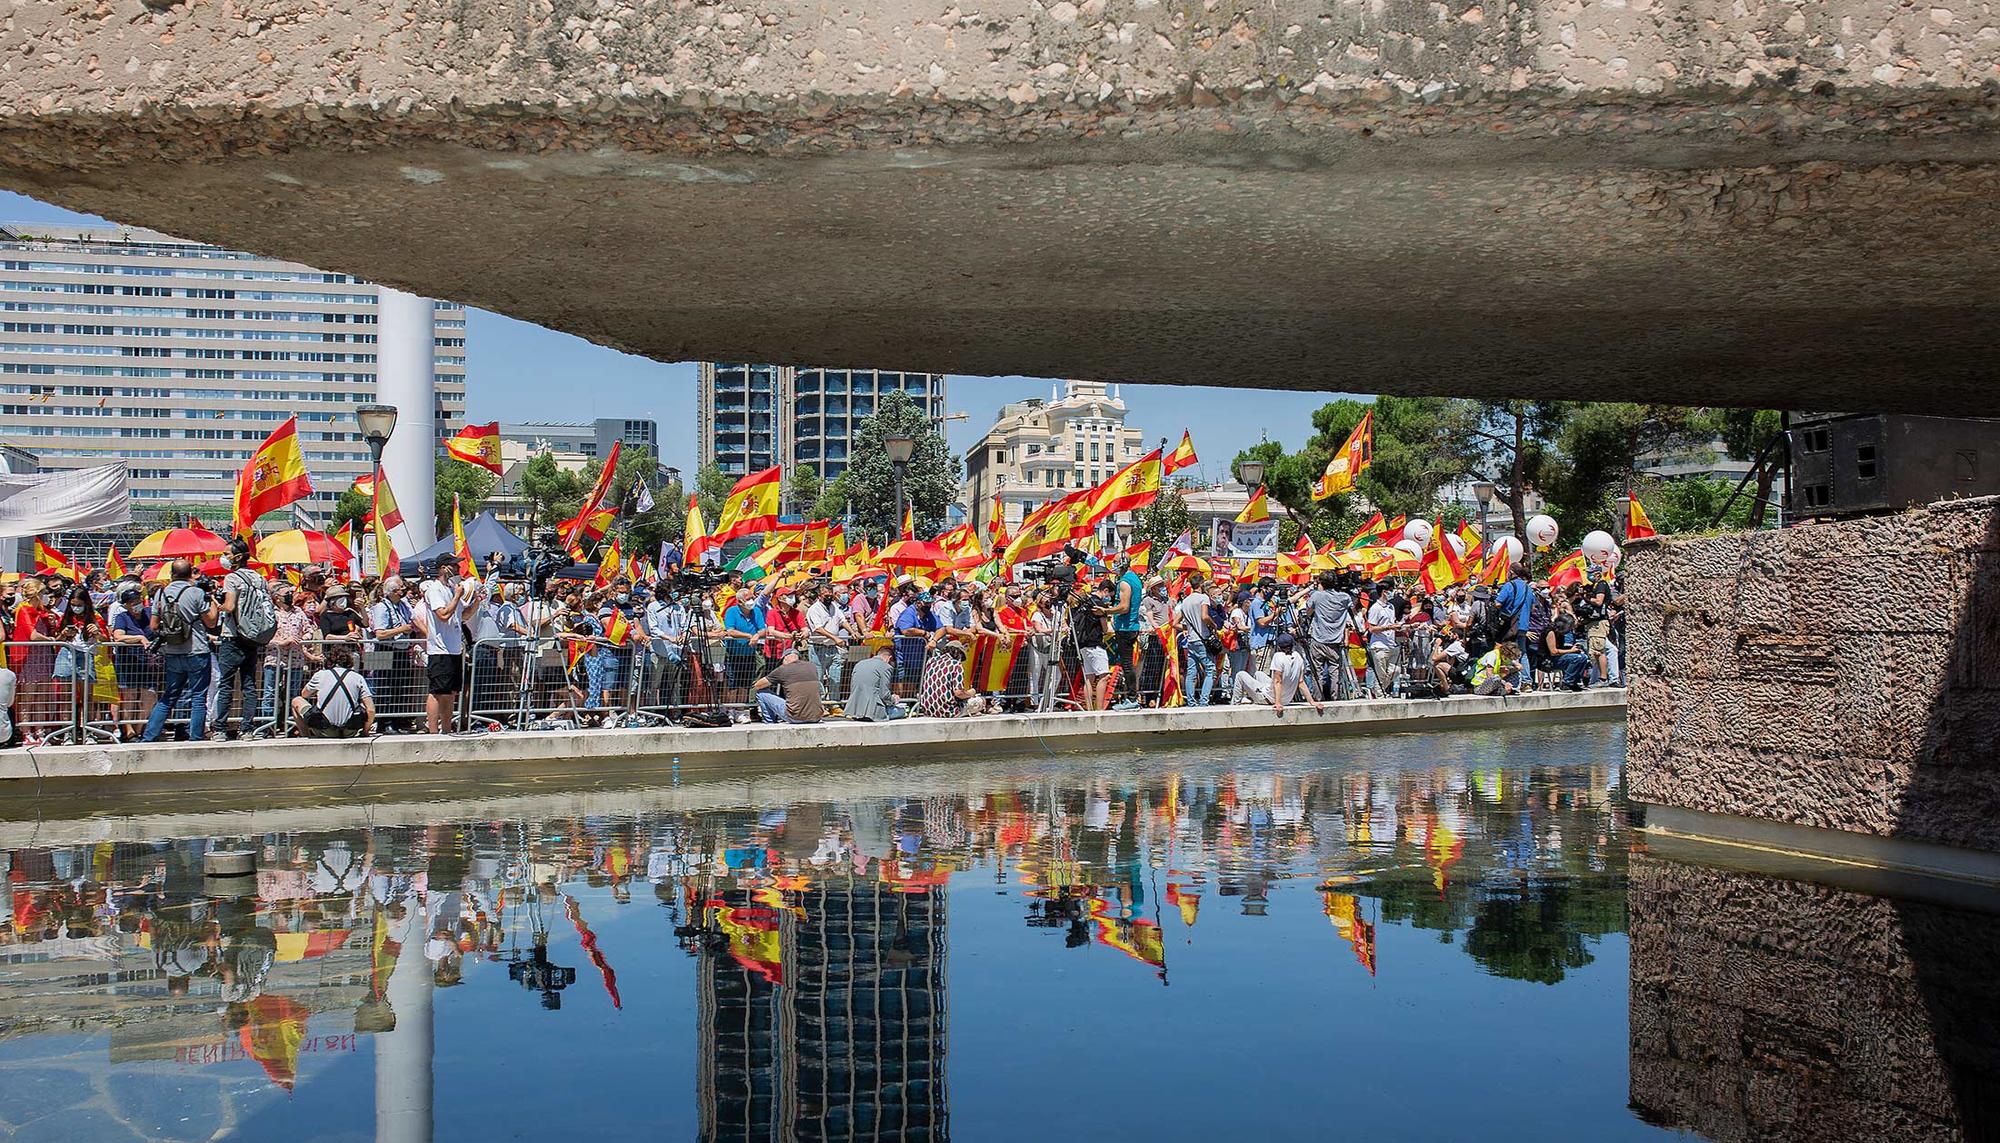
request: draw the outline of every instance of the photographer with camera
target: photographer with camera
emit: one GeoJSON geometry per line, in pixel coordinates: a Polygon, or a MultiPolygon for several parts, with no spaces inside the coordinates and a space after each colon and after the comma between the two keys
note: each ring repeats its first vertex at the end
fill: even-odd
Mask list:
{"type": "Polygon", "coordinates": [[[1176,605],[1175,620],[1184,661],[1183,693],[1188,706],[1207,706],[1216,681],[1217,659],[1223,647],[1210,610],[1221,589],[1212,583],[1206,589],[1192,590],[1176,605]]]}
{"type": "Polygon", "coordinates": [[[243,704],[236,737],[262,737],[253,724],[263,705],[261,691],[263,650],[277,631],[276,609],[267,582],[249,566],[250,545],[240,537],[232,540],[221,561],[228,567],[215,608],[222,628],[213,650],[218,675],[214,724],[210,739],[220,741],[228,738],[228,724],[240,689],[243,704]]]}
{"type": "Polygon", "coordinates": [[[160,738],[173,711],[185,702],[189,707],[189,738],[198,741],[205,737],[211,662],[208,628],[217,616],[217,605],[206,590],[194,581],[194,567],[187,558],[174,559],[169,569],[170,583],[161,591],[153,611],[152,634],[165,666],[162,693],[149,715],[142,741],[153,742],[160,738]]]}
{"type": "Polygon", "coordinates": [[[651,660],[650,666],[655,700],[670,710],[683,704],[688,673],[687,646],[692,619],[688,606],[676,595],[673,585],[664,576],[654,587],[652,600],[647,606],[640,623],[651,660]]]}
{"type": "Polygon", "coordinates": [[[453,729],[464,676],[465,622],[477,611],[484,590],[477,579],[461,579],[458,560],[440,556],[422,569],[427,576],[420,589],[421,609],[417,612],[425,635],[427,698],[426,703],[426,728],[429,733],[442,733],[453,729]]]}
{"type": "Polygon", "coordinates": [[[1359,589],[1359,576],[1351,571],[1337,572],[1329,570],[1321,573],[1318,586],[1307,598],[1302,609],[1301,622],[1305,624],[1308,660],[1312,667],[1314,692],[1335,699],[1350,698],[1355,688],[1348,659],[1348,635],[1354,607],[1352,592],[1359,589]]]}

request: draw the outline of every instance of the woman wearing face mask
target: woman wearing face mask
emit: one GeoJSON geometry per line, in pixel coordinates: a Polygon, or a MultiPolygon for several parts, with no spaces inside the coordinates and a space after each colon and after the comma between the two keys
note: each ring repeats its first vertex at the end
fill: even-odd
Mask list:
{"type": "Polygon", "coordinates": [[[38,577],[29,576],[21,580],[19,598],[15,609],[9,658],[17,676],[21,724],[25,724],[29,744],[36,744],[47,725],[65,705],[58,698],[61,688],[51,680],[57,652],[54,647],[58,618],[47,610],[45,587],[38,577]]]}
{"type": "MultiPolygon", "coordinates": [[[[121,712],[142,716],[150,710],[158,695],[154,688],[158,677],[157,662],[148,658],[147,653],[151,647],[151,609],[144,604],[142,590],[134,583],[121,588],[119,599],[121,607],[111,624],[110,638],[114,644],[114,666],[120,690],[121,712]]],[[[143,716],[140,721],[123,726],[120,731],[123,739],[137,741],[143,729],[143,716]]]]}
{"type": "MultiPolygon", "coordinates": [[[[59,698],[66,704],[72,697],[81,704],[83,721],[89,722],[95,680],[94,648],[108,639],[108,633],[98,616],[88,586],[80,584],[71,589],[61,609],[57,614],[55,638],[58,644],[53,674],[60,686],[59,698]]],[[[117,704],[114,700],[111,704],[115,718],[117,704]]]]}

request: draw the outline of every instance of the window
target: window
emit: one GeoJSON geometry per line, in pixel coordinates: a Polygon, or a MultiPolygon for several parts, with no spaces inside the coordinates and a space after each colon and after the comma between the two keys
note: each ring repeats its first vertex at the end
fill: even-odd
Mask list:
{"type": "Polygon", "coordinates": [[[1004,464],[1006,455],[1004,450],[999,450],[995,449],[992,455],[992,463],[996,465],[1004,464]]]}
{"type": "Polygon", "coordinates": [[[1855,476],[1861,480],[1874,480],[1878,474],[1876,448],[1871,443],[1857,446],[1855,476]]]}
{"type": "Polygon", "coordinates": [[[1831,485],[1822,483],[1801,486],[1802,502],[1807,509],[1831,507],[1832,502],[1831,485]]]}
{"type": "Polygon", "coordinates": [[[1830,429],[1823,427],[1805,429],[1802,433],[1801,451],[1808,453],[1824,453],[1830,451],[1831,445],[1830,429]]]}

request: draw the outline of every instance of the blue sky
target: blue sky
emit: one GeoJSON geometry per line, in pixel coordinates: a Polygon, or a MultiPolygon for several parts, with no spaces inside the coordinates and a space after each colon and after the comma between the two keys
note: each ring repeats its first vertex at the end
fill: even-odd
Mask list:
{"type": "MultiPolygon", "coordinates": [[[[491,420],[581,420],[599,417],[651,416],[661,424],[663,462],[691,470],[695,453],[695,366],[691,363],[664,363],[617,352],[565,334],[476,309],[468,317],[468,418],[475,423],[491,420]]],[[[1220,480],[1223,466],[1239,450],[1267,437],[1296,448],[1311,434],[1310,413],[1337,394],[1129,384],[1120,389],[1129,409],[1128,422],[1152,437],[1178,438],[1183,428],[1192,428],[1202,464],[1196,475],[1220,480]]],[[[1020,377],[953,377],[948,382],[948,408],[968,419],[946,423],[947,440],[961,453],[989,427],[999,407],[1009,401],[1050,394],[1051,380],[1020,377]]],[[[0,191],[0,222],[92,222],[101,221],[15,194],[0,191]]],[[[828,363],[864,367],[868,362],[828,363]]]]}

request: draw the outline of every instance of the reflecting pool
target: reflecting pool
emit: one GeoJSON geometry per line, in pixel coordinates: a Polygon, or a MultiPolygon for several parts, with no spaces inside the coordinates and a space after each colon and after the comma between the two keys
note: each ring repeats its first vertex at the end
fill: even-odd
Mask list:
{"type": "Polygon", "coordinates": [[[0,828],[12,907],[0,935],[0,1128],[15,1140],[801,1139],[1427,1139],[1846,1138],[1977,1137],[1995,1052],[1991,917],[1631,853],[1619,728],[1575,727],[961,762],[682,784],[322,805],[232,816],[217,798],[180,815],[9,823],[0,828]],[[207,875],[206,854],[252,850],[254,875],[207,875]]]}

